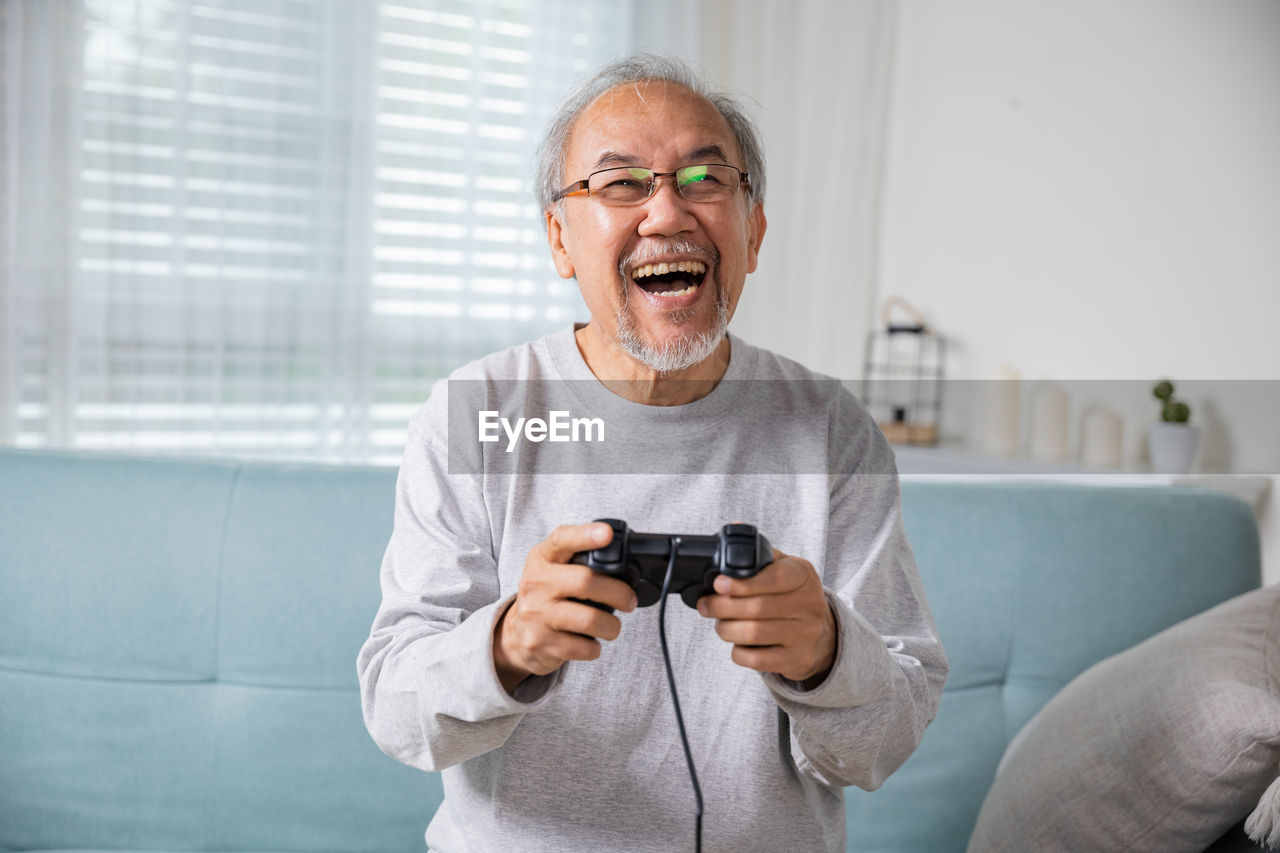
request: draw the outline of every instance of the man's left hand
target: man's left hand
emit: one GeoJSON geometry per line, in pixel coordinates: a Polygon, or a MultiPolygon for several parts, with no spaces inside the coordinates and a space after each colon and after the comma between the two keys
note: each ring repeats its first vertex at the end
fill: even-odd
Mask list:
{"type": "Polygon", "coordinates": [[[744,667],[777,674],[810,687],[822,681],[833,666],[836,650],[836,622],[825,596],[820,577],[809,561],[774,550],[774,561],[753,577],[741,580],[722,575],[715,579],[716,594],[702,597],[697,608],[703,616],[716,619],[716,631],[721,638],[733,644],[732,661],[744,667]]]}

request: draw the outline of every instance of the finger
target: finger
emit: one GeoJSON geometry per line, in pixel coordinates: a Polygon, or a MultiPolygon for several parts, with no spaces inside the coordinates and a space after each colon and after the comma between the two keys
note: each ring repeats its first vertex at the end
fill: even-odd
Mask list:
{"type": "Polygon", "coordinates": [[[731,658],[738,665],[758,671],[778,673],[790,671],[795,667],[794,654],[785,647],[777,646],[753,647],[741,645],[736,645],[732,647],[731,658]]]}
{"type": "Polygon", "coordinates": [[[552,563],[532,555],[519,583],[517,601],[524,599],[526,611],[535,613],[549,609],[566,600],[594,602],[606,610],[633,611],[639,604],[633,589],[620,579],[596,572],[586,566],[567,563],[552,563]]]}
{"type": "Polygon", "coordinates": [[[715,627],[716,633],[725,641],[736,645],[753,646],[781,646],[793,644],[797,638],[797,632],[803,627],[792,620],[719,620],[715,627]]]}
{"type": "Polygon", "coordinates": [[[748,620],[794,618],[810,609],[806,607],[807,599],[802,590],[794,590],[787,593],[749,596],[707,595],[699,599],[697,608],[700,614],[706,617],[717,619],[748,620]]]}
{"type": "Polygon", "coordinates": [[[545,623],[552,631],[573,634],[610,641],[618,638],[622,626],[619,617],[582,602],[562,601],[549,611],[545,623]]]}
{"type": "Polygon", "coordinates": [[[637,604],[635,593],[627,583],[617,578],[596,572],[585,566],[574,564],[543,564],[538,570],[526,573],[521,582],[521,587],[536,588],[542,599],[554,602],[568,599],[593,601],[613,609],[631,612],[637,604]]]}
{"type": "Polygon", "coordinates": [[[612,539],[613,533],[611,526],[602,522],[594,522],[580,525],[562,525],[555,528],[535,549],[549,563],[566,563],[575,553],[600,548],[607,544],[612,539]]]}
{"type": "Polygon", "coordinates": [[[713,584],[715,591],[722,595],[735,596],[775,595],[789,592],[802,586],[812,576],[816,576],[816,572],[809,562],[800,558],[789,556],[775,550],[776,559],[754,576],[747,578],[733,578],[726,575],[717,575],[713,584]]]}
{"type": "Polygon", "coordinates": [[[588,570],[589,577],[575,585],[576,592],[568,597],[593,601],[624,612],[632,612],[637,606],[638,602],[636,594],[628,583],[616,578],[588,570]]]}
{"type": "Polygon", "coordinates": [[[545,605],[570,597],[588,597],[584,593],[590,586],[596,575],[589,567],[576,564],[551,563],[539,558],[531,558],[519,582],[517,601],[524,596],[527,605],[545,605]]]}
{"type": "Polygon", "coordinates": [[[583,661],[594,660],[600,656],[602,649],[601,643],[597,640],[577,633],[558,632],[548,636],[540,648],[540,656],[545,658],[551,671],[564,661],[575,660],[583,661]]]}

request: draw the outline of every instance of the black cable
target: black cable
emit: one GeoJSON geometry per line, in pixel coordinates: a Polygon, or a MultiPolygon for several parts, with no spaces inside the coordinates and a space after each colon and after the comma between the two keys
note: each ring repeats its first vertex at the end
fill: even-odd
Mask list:
{"type": "Polygon", "coordinates": [[[702,796],[682,716],[665,635],[665,607],[670,582],[672,578],[681,537],[673,536],[670,541],[670,557],[661,592],[659,615],[659,626],[660,642],[680,736],[696,799],[696,832],[695,851],[701,853],[703,802],[702,796]]]}

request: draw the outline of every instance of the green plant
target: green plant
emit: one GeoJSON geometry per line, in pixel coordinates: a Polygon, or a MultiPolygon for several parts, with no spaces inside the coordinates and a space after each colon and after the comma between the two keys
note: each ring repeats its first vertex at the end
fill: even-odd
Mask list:
{"type": "Polygon", "coordinates": [[[1174,395],[1174,386],[1170,380],[1162,380],[1153,387],[1153,394],[1161,403],[1161,421],[1175,423],[1187,423],[1190,416],[1190,408],[1187,403],[1176,399],[1174,395]]]}

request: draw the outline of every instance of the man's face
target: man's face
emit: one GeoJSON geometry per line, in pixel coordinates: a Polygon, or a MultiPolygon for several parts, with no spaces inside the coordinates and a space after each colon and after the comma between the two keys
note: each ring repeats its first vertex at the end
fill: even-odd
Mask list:
{"type": "MultiPolygon", "coordinates": [[[[679,197],[671,177],[662,177],[648,201],[632,207],[611,206],[584,194],[564,199],[562,220],[554,211],[548,213],[548,237],[558,273],[565,278],[576,276],[594,323],[636,356],[636,346],[648,353],[701,352],[692,358],[700,361],[711,349],[697,349],[696,341],[716,343],[737,304],[747,274],[756,269],[757,253],[766,225],[761,205],[750,205],[745,189],[727,200],[695,203],[679,197]],[[658,276],[660,262],[669,265],[667,276],[658,276]]],[[[654,81],[618,87],[603,95],[580,115],[571,133],[566,151],[566,185],[601,169],[622,166],[645,167],[668,173],[683,166],[722,162],[746,170],[729,124],[707,100],[676,84],[654,81]]],[[[683,369],[678,362],[667,361],[665,370],[683,369]]]]}

